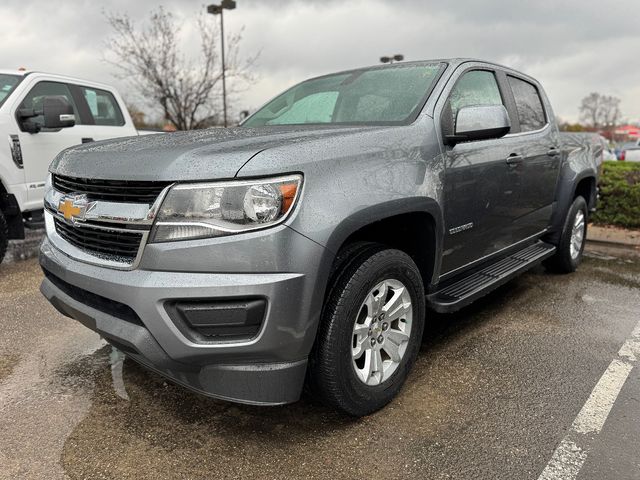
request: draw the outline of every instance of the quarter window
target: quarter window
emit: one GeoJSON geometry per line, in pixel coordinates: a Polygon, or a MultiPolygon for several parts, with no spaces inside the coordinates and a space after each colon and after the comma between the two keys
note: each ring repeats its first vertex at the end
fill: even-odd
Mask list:
{"type": "Polygon", "coordinates": [[[515,99],[521,131],[524,132],[538,130],[544,127],[546,120],[543,105],[538,91],[536,87],[530,83],[515,77],[508,76],[508,80],[515,99]]]}
{"type": "Polygon", "coordinates": [[[492,105],[503,105],[502,99],[494,73],[489,71],[481,70],[474,70],[466,73],[459,79],[449,97],[453,117],[454,121],[458,112],[461,108],[469,106],[492,105]]]}
{"type": "Polygon", "coordinates": [[[114,97],[110,92],[103,90],[86,87],[80,87],[84,98],[88,106],[91,115],[96,125],[105,126],[122,126],[125,122],[121,111],[114,97]]]}

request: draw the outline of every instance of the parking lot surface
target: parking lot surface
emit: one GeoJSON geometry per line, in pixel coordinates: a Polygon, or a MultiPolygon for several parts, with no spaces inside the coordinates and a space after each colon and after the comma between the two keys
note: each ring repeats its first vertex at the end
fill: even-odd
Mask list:
{"type": "Polygon", "coordinates": [[[57,313],[37,291],[42,275],[35,259],[0,266],[0,478],[92,479],[237,478],[248,479],[341,478],[517,479],[560,478],[632,480],[640,479],[640,354],[634,339],[640,340],[640,259],[620,251],[591,253],[575,275],[550,275],[540,266],[455,315],[429,315],[420,356],[401,394],[386,409],[363,419],[351,419],[331,412],[307,397],[292,406],[266,408],[237,405],[202,397],[175,385],[125,359],[89,330],[57,313]],[[610,368],[622,363],[626,376],[606,376],[610,368]],[[601,423],[599,430],[583,427],[585,422],[601,423]]]}

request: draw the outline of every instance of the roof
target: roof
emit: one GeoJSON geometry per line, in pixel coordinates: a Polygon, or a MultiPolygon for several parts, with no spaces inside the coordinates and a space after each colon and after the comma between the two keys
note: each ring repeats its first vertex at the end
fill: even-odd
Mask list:
{"type": "Polygon", "coordinates": [[[109,90],[114,90],[113,86],[102,82],[70,76],[62,74],[38,71],[30,70],[0,69],[0,74],[16,75],[24,77],[28,75],[42,75],[55,78],[62,81],[79,84],[83,84],[97,88],[101,88],[109,90]]]}
{"type": "Polygon", "coordinates": [[[4,74],[15,75],[23,76],[30,72],[23,70],[1,69],[0,69],[0,74],[4,74]]]}
{"type": "Polygon", "coordinates": [[[536,79],[526,74],[511,67],[494,62],[475,58],[456,57],[452,58],[429,59],[410,61],[404,61],[392,63],[378,64],[354,68],[342,71],[332,72],[318,76],[309,78],[304,80],[312,80],[328,76],[353,73],[361,71],[377,69],[394,68],[410,65],[418,65],[444,63],[455,68],[465,63],[481,63],[513,72],[533,82],[538,83],[536,79]]]}

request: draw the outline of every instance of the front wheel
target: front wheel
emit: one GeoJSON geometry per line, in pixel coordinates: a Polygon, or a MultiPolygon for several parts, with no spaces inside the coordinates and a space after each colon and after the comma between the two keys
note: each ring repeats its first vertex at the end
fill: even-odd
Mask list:
{"type": "Polygon", "coordinates": [[[562,233],[557,248],[556,254],[547,261],[545,265],[552,270],[561,273],[570,273],[575,271],[581,262],[586,241],[588,208],[585,199],[581,196],[577,196],[567,212],[562,233]]]}
{"type": "Polygon", "coordinates": [[[8,247],[8,225],[2,211],[0,211],[0,263],[2,263],[8,247]]]}
{"type": "Polygon", "coordinates": [[[391,401],[401,388],[416,358],[421,342],[424,325],[425,307],[424,290],[420,272],[411,258],[402,251],[381,248],[364,250],[335,280],[324,308],[319,331],[309,367],[309,380],[312,393],[316,394],[324,403],[350,415],[361,416],[369,414],[381,408],[391,401]]]}

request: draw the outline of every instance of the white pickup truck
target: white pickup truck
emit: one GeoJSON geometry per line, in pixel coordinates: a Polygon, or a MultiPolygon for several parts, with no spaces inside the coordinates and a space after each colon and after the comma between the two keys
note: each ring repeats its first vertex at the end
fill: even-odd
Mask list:
{"type": "Polygon", "coordinates": [[[44,186],[49,165],[56,155],[65,148],[78,144],[118,137],[138,135],[122,99],[116,90],[107,85],[59,75],[37,72],[0,70],[0,263],[4,257],[8,240],[24,238],[26,228],[35,228],[43,225],[43,206],[44,186]]]}

